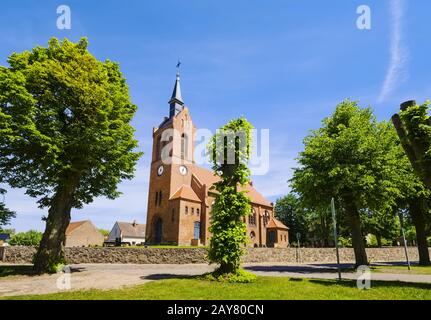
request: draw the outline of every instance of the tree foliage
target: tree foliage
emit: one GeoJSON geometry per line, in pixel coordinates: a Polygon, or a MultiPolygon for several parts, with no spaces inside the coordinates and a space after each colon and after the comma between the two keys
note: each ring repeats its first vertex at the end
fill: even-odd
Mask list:
{"type": "Polygon", "coordinates": [[[304,141],[305,150],[301,152],[298,160],[301,167],[294,169],[294,175],[291,181],[293,190],[301,196],[307,207],[318,210],[323,210],[327,208],[332,197],[336,198],[341,216],[351,235],[357,264],[367,264],[368,260],[365,252],[364,235],[360,215],[360,209],[379,210],[388,210],[396,203],[396,199],[401,196],[397,176],[399,165],[399,146],[388,135],[390,128],[388,123],[378,123],[372,113],[371,108],[360,108],[356,102],[347,100],[339,104],[331,117],[324,119],[322,128],[313,131],[304,141]]]}
{"type": "Polygon", "coordinates": [[[0,188],[0,229],[3,226],[8,225],[11,219],[16,217],[16,213],[10,210],[6,207],[4,202],[3,199],[1,199],[1,197],[3,197],[6,192],[6,190],[0,188]]]}
{"type": "Polygon", "coordinates": [[[311,225],[311,216],[307,210],[301,206],[300,198],[299,200],[297,196],[291,193],[279,199],[276,202],[274,210],[275,216],[278,219],[285,225],[289,228],[290,237],[289,238],[290,243],[292,244],[297,242],[297,235],[299,235],[299,239],[300,243],[307,243],[310,229],[311,225]]]}
{"type": "Polygon", "coordinates": [[[392,117],[392,121],[396,129],[397,136],[403,148],[400,152],[400,158],[409,160],[409,164],[403,163],[403,174],[399,174],[400,179],[399,183],[403,191],[403,195],[400,199],[399,208],[408,210],[411,220],[415,228],[416,238],[419,254],[419,264],[428,266],[431,262],[428,247],[428,243],[427,238],[430,233],[431,178],[431,118],[428,114],[428,110],[429,101],[422,105],[418,105],[413,101],[409,101],[401,105],[401,112],[392,117]]]}
{"type": "Polygon", "coordinates": [[[245,191],[239,189],[249,183],[250,172],[247,165],[251,152],[251,134],[252,126],[244,117],[231,121],[217,132],[212,139],[209,147],[212,157],[214,171],[222,179],[214,185],[217,195],[211,214],[211,222],[210,231],[212,234],[208,256],[211,262],[220,264],[219,273],[224,274],[239,273],[240,259],[244,252],[243,248],[247,240],[245,219],[251,212],[250,200],[247,196],[245,191]]]}
{"type": "Polygon", "coordinates": [[[85,37],[75,44],[66,39],[61,42],[53,37],[47,48],[38,46],[31,51],[11,54],[8,60],[9,67],[0,67],[0,117],[7,122],[0,129],[0,170],[3,181],[16,188],[24,188],[27,194],[38,199],[38,203],[41,208],[49,208],[45,233],[35,261],[35,268],[40,272],[51,270],[53,265],[64,262],[64,251],[65,231],[70,221],[70,210],[92,202],[95,197],[104,196],[112,200],[120,195],[117,189],[118,182],[133,177],[136,163],[141,154],[133,151],[137,146],[137,141],[133,138],[134,129],[130,124],[137,107],[131,103],[126,82],[117,63],[107,60],[103,62],[97,60],[87,49],[88,43],[85,37]]]}
{"type": "Polygon", "coordinates": [[[409,101],[402,105],[400,114],[395,114],[392,118],[403,147],[416,173],[422,180],[427,187],[431,190],[431,117],[428,115],[430,102],[428,101],[421,105],[416,104],[414,101],[409,101]]]}

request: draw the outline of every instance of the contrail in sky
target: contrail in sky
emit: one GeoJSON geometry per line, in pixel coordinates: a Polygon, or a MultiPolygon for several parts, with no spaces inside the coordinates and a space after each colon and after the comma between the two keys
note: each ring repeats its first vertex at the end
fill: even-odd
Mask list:
{"type": "Polygon", "coordinates": [[[404,11],[404,0],[390,0],[391,4],[390,6],[391,22],[390,51],[390,61],[386,76],[378,100],[379,102],[383,102],[393,91],[401,79],[399,79],[407,73],[406,69],[408,58],[408,50],[402,45],[402,35],[404,11]]]}

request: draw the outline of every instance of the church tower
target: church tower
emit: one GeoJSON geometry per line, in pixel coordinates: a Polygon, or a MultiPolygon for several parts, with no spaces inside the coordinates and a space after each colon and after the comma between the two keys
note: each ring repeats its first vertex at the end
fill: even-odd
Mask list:
{"type": "MultiPolygon", "coordinates": [[[[183,221],[180,213],[186,209],[182,200],[181,194],[191,191],[192,177],[192,172],[194,164],[194,147],[193,138],[196,130],[194,126],[188,109],[185,105],[181,93],[180,74],[177,72],[174,88],[169,104],[169,114],[157,128],[153,128],[153,138],[152,157],[149,186],[147,214],[146,241],[150,244],[183,244],[181,233],[183,221]]],[[[200,211],[200,198],[195,198],[195,210],[200,211]]],[[[190,246],[190,239],[186,244],[190,246]]]]}
{"type": "MultiPolygon", "coordinates": [[[[184,245],[208,245],[211,237],[210,228],[212,206],[217,196],[216,191],[212,188],[219,179],[212,171],[195,164],[194,153],[194,138],[196,131],[188,109],[185,104],[182,95],[179,71],[177,72],[173,92],[169,102],[169,112],[160,125],[153,129],[153,141],[148,198],[146,232],[146,244],[184,245]]],[[[277,246],[282,247],[288,245],[288,228],[274,218],[273,205],[256,190],[252,185],[243,186],[251,200],[252,210],[250,217],[244,220],[247,226],[251,246],[277,246]]]]}

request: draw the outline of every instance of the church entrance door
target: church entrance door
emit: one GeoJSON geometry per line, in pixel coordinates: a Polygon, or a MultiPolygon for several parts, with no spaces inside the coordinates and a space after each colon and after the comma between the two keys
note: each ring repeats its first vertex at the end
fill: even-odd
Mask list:
{"type": "Polygon", "coordinates": [[[200,222],[195,222],[194,225],[194,239],[196,240],[200,239],[200,222]]]}

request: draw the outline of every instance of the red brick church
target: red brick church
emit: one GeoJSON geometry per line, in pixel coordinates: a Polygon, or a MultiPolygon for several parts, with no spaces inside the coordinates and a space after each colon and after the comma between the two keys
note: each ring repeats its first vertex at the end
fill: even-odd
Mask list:
{"type": "MultiPolygon", "coordinates": [[[[146,233],[146,240],[148,244],[193,245],[208,245],[211,237],[209,230],[211,218],[211,210],[216,194],[214,190],[210,190],[211,186],[220,179],[212,172],[195,164],[193,138],[196,131],[189,110],[185,105],[181,94],[180,77],[178,72],[172,96],[169,102],[169,114],[158,127],[153,129],[153,144],[148,199],[146,233]]],[[[250,216],[245,219],[250,246],[261,247],[286,247],[288,243],[288,228],[274,217],[273,205],[258,192],[251,184],[245,187],[252,202],[252,211],[250,216]]]]}

